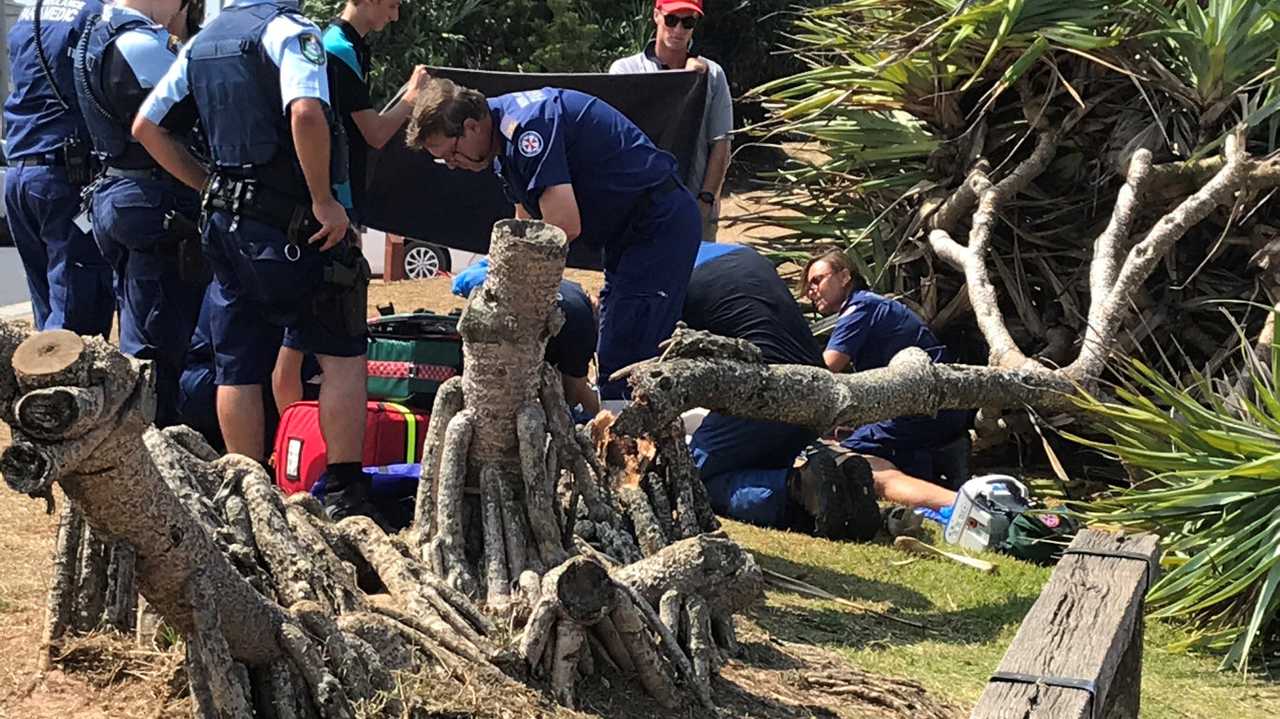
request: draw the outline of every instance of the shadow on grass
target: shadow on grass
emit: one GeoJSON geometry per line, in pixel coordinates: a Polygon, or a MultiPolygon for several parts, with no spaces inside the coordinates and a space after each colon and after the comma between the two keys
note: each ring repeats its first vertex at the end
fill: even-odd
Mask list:
{"type": "Polygon", "coordinates": [[[1008,627],[1020,624],[1037,597],[1017,594],[994,597],[978,606],[955,609],[941,607],[923,593],[906,585],[872,579],[757,552],[752,552],[761,566],[813,585],[871,609],[882,609],[878,604],[892,605],[889,615],[923,625],[924,629],[893,621],[870,611],[862,612],[850,607],[813,606],[826,601],[810,595],[770,586],[769,590],[779,596],[795,598],[805,603],[796,605],[773,603],[758,608],[752,613],[759,625],[774,635],[787,640],[852,649],[906,646],[926,641],[960,644],[986,643],[993,640],[1008,627]]]}

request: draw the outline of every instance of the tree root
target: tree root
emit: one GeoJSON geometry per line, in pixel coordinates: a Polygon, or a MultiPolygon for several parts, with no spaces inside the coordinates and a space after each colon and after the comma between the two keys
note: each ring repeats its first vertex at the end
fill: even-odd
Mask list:
{"type": "Polygon", "coordinates": [[[66,502],[61,513],[53,560],[54,564],[51,583],[46,604],[46,616],[39,659],[39,667],[41,671],[49,669],[50,657],[56,645],[63,637],[70,622],[73,610],[75,581],[78,569],[79,546],[85,525],[82,517],[72,502],[66,502]]]}
{"type": "Polygon", "coordinates": [[[447,429],[454,416],[463,410],[464,404],[461,377],[454,377],[447,380],[438,388],[431,412],[425,443],[420,481],[417,490],[413,528],[422,536],[429,537],[434,535],[436,529],[434,508],[436,507],[442,457],[447,429]]]}
{"type": "Polygon", "coordinates": [[[438,576],[444,577],[450,585],[469,596],[477,596],[478,583],[466,559],[463,523],[463,495],[467,472],[466,459],[473,431],[473,425],[469,410],[462,410],[450,421],[446,432],[437,489],[436,532],[425,546],[425,559],[438,576]]]}
{"type": "Polygon", "coordinates": [[[235,662],[221,630],[219,614],[213,594],[204,575],[197,574],[190,577],[188,589],[196,631],[189,638],[189,658],[195,660],[198,671],[192,673],[193,695],[204,698],[214,710],[209,716],[232,719],[252,719],[248,673],[242,664],[235,662]]]}

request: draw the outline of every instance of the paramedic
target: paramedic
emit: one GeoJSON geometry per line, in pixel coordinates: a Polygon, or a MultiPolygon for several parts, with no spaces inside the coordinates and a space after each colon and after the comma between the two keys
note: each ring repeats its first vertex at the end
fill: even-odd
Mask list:
{"type": "Polygon", "coordinates": [[[602,400],[625,400],[628,391],[625,382],[611,382],[606,378],[621,368],[657,355],[658,344],[669,336],[678,320],[701,233],[701,217],[694,197],[680,181],[675,157],[657,148],[635,124],[600,99],[577,91],[549,88],[486,98],[480,92],[434,78],[421,93],[406,133],[407,145],[428,151],[450,167],[479,172],[493,169],[516,205],[516,217],[540,219],[563,229],[569,239],[602,250],[605,279],[599,302],[598,373],[602,400]]]}
{"type": "MultiPolygon", "coordinates": [[[[917,347],[928,353],[934,362],[953,362],[955,358],[918,316],[902,304],[870,292],[844,252],[835,249],[811,260],[801,276],[802,288],[821,316],[840,315],[823,354],[823,361],[832,372],[857,371],[886,367],[895,354],[908,347],[917,347]]],[[[873,470],[921,479],[955,489],[967,480],[968,430],[973,412],[961,410],[944,410],[934,417],[912,416],[895,418],[857,428],[841,444],[845,448],[869,458],[873,470]]]]}
{"type": "Polygon", "coordinates": [[[82,334],[109,335],[115,308],[111,286],[111,271],[85,225],[77,226],[81,192],[90,179],[88,134],[75,97],[71,54],[90,18],[103,12],[100,0],[41,0],[23,7],[7,38],[12,89],[4,104],[5,143],[8,169],[4,179],[6,218],[25,271],[37,330],[67,329],[82,334]]]}

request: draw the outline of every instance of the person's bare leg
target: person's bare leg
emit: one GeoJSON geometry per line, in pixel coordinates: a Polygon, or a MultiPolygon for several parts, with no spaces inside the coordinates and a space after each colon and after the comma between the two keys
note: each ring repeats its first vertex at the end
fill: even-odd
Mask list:
{"type": "Polygon", "coordinates": [[[301,374],[304,357],[304,353],[298,350],[281,346],[272,375],[273,396],[280,416],[292,404],[302,399],[303,393],[301,374]]]}
{"type": "Polygon", "coordinates": [[[217,388],[216,408],[219,424],[228,453],[237,453],[259,461],[263,459],[265,448],[264,436],[265,420],[261,385],[224,385],[217,388]]]}
{"type": "Polygon", "coordinates": [[[863,454],[870,466],[876,494],[880,499],[909,507],[928,507],[934,509],[942,509],[953,505],[956,497],[955,492],[902,472],[894,464],[882,458],[863,454]]]}
{"type": "Polygon", "coordinates": [[[360,462],[362,458],[366,415],[366,359],[364,355],[353,357],[338,357],[319,355],[318,359],[326,380],[321,385],[319,400],[321,430],[325,440],[327,451],[327,460],[330,465],[343,463],[360,462]]]}

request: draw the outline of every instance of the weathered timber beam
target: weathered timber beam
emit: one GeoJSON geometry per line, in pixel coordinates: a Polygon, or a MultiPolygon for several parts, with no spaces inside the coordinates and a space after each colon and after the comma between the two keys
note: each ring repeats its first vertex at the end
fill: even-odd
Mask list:
{"type": "Polygon", "coordinates": [[[1131,535],[1085,530],[1076,537],[1029,613],[972,713],[971,719],[1084,719],[1138,716],[1144,598],[1158,568],[1158,537],[1149,534],[1131,535]]]}

